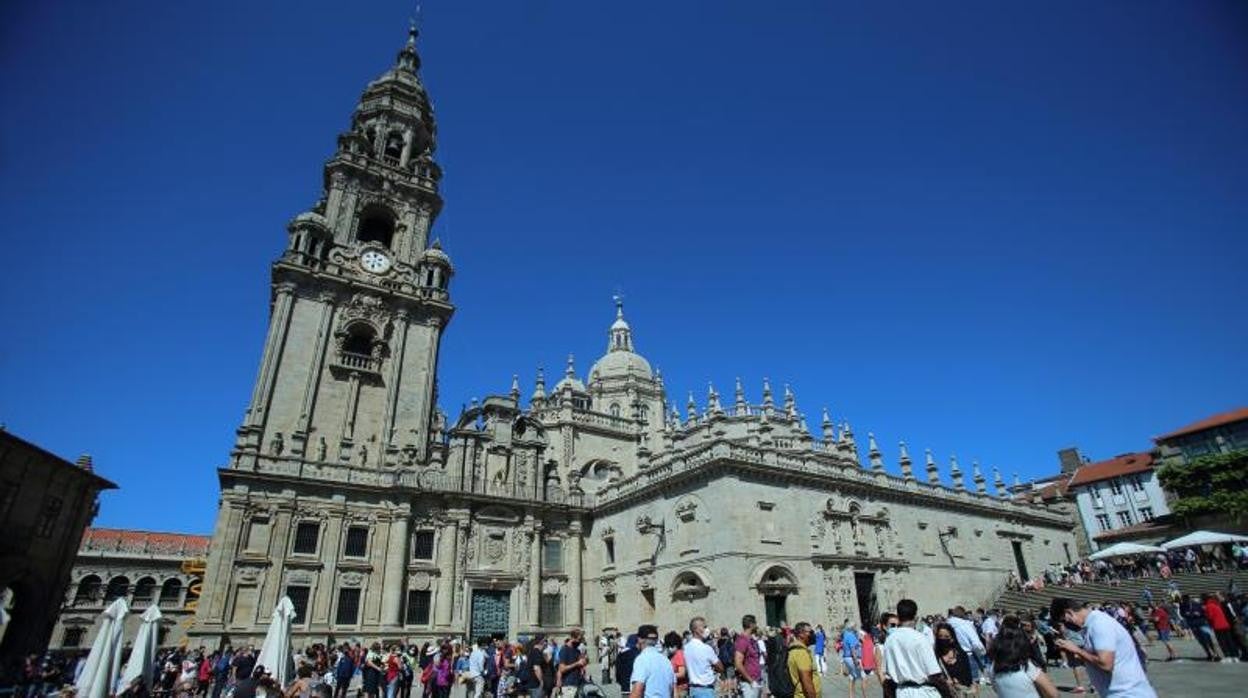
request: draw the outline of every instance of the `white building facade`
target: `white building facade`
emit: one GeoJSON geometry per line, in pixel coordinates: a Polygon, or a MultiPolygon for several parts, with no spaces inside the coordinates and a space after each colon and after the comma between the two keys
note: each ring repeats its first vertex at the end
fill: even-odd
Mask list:
{"type": "Polygon", "coordinates": [[[1156,476],[1154,458],[1150,452],[1123,454],[1114,458],[1082,466],[1073,475],[1068,486],[1068,493],[1074,496],[1079,518],[1094,551],[1107,546],[1097,538],[1120,538],[1126,529],[1139,528],[1170,512],[1165,495],[1156,476]]]}

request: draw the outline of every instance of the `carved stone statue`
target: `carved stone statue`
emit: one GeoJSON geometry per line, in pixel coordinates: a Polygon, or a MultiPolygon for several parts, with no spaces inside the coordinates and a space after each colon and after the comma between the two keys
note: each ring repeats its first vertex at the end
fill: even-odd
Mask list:
{"type": "Polygon", "coordinates": [[[360,449],[360,465],[367,465],[369,453],[366,444],[361,444],[360,449]]]}
{"type": "Polygon", "coordinates": [[[274,455],[280,455],[283,453],[285,444],[283,436],[281,432],[276,432],[270,443],[270,452],[274,455]]]}
{"type": "Polygon", "coordinates": [[[324,437],[319,437],[317,447],[317,461],[325,461],[327,454],[327,444],[324,437]]]}

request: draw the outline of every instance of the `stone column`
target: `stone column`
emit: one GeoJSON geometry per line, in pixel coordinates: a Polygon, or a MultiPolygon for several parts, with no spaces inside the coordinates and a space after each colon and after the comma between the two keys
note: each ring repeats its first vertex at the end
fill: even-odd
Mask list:
{"type": "MultiPolygon", "coordinates": [[[[335,309],[335,295],[331,292],[324,292],[317,298],[322,305],[322,314],[318,330],[317,344],[305,386],[300,415],[299,429],[306,437],[310,431],[319,385],[321,378],[331,333],[330,328],[335,309]]],[[[308,452],[305,443],[304,453],[308,452]]]]}
{"type": "Polygon", "coordinates": [[[344,515],[342,511],[331,511],[328,518],[322,525],[322,536],[319,552],[324,565],[318,576],[311,618],[312,623],[327,624],[332,620],[329,615],[336,591],[336,566],[341,534],[343,527],[344,515]]]}
{"type": "Polygon", "coordinates": [[[438,555],[440,574],[438,578],[438,588],[435,609],[435,626],[440,629],[449,628],[452,621],[453,598],[455,593],[456,564],[458,559],[458,533],[459,523],[457,519],[453,518],[444,526],[439,539],[438,555]]]}
{"type": "Polygon", "coordinates": [[[540,521],[534,521],[532,525],[530,546],[531,550],[530,555],[531,561],[528,571],[528,611],[529,615],[528,622],[533,627],[539,627],[540,619],[541,569],[542,531],[542,525],[540,521]]]}
{"type": "Polygon", "coordinates": [[[260,374],[256,383],[248,413],[247,423],[251,425],[263,425],[267,416],[267,407],[272,394],[289,325],[294,298],[295,285],[291,283],[280,283],[275,287],[276,297],[261,365],[260,374]]]}
{"type": "Polygon", "coordinates": [[[408,311],[401,309],[396,312],[394,323],[394,335],[397,339],[397,346],[390,359],[390,377],[387,383],[387,393],[385,405],[385,412],[382,422],[383,431],[382,436],[383,445],[386,451],[399,445],[395,443],[397,401],[405,354],[408,326],[408,311]]]}
{"type": "Polygon", "coordinates": [[[260,596],[259,617],[266,622],[279,600],[284,594],[283,586],[284,570],[281,561],[285,559],[285,552],[289,536],[294,509],[288,504],[278,505],[269,541],[268,557],[273,563],[265,577],[265,586],[260,596]]]}
{"type": "Polygon", "coordinates": [[[229,590],[237,544],[241,536],[243,508],[241,503],[223,499],[214,538],[215,543],[209,557],[210,564],[205,575],[200,609],[203,613],[202,620],[206,622],[223,622],[224,607],[229,590]]]}
{"type": "Polygon", "coordinates": [[[567,602],[571,610],[570,618],[567,624],[580,627],[582,620],[583,609],[582,596],[582,554],[583,530],[581,521],[577,519],[571,522],[570,528],[569,545],[571,549],[568,577],[569,598],[567,602]]]}
{"type": "Polygon", "coordinates": [[[404,512],[395,516],[390,525],[389,536],[382,586],[381,626],[401,625],[400,613],[405,589],[405,572],[408,560],[408,517],[404,512]]]}
{"type": "Polygon", "coordinates": [[[342,427],[342,440],[349,441],[353,439],[356,414],[358,403],[359,384],[361,377],[359,371],[351,371],[349,375],[348,384],[348,392],[342,427]]]}

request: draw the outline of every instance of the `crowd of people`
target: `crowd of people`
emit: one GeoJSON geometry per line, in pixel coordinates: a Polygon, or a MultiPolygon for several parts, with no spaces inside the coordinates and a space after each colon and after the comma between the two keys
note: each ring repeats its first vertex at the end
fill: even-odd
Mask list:
{"type": "MultiPolygon", "coordinates": [[[[1144,648],[1158,641],[1165,647],[1168,661],[1177,657],[1171,637],[1189,635],[1201,645],[1209,661],[1236,662],[1248,658],[1248,598],[1231,583],[1226,592],[1192,597],[1170,582],[1161,600],[1146,588],[1138,604],[1124,601],[1096,606],[1059,598],[1032,613],[1011,614],[959,606],[919,617],[915,603],[905,600],[864,628],[846,620],[830,631],[805,623],[762,628],[753,615],[744,615],[738,628],[713,630],[701,616],[663,634],[653,625],[641,625],[634,634],[598,636],[592,664],[590,642],[577,630],[560,640],[539,633],[515,643],[498,634],[468,642],[450,638],[414,645],[313,644],[295,655],[285,673],[259,665],[256,647],[163,651],[150,669],[150,684],[141,677],[116,691],[123,698],[410,698],[418,690],[421,698],[467,698],[590,698],[601,693],[600,686],[615,682],[628,698],[815,698],[820,696],[822,677],[833,671],[848,680],[849,698],[866,697],[868,682],[877,682],[887,696],[975,697],[989,683],[999,697],[1057,695],[1048,671],[1055,667],[1071,668],[1076,681],[1073,693],[1097,692],[1105,696],[1150,696],[1144,648]],[[274,675],[292,677],[280,686],[274,675]]],[[[86,654],[26,658],[16,698],[68,697],[86,661],[86,654]]]]}
{"type": "Polygon", "coordinates": [[[1157,578],[1168,581],[1175,573],[1199,573],[1248,568],[1248,546],[1236,544],[1229,546],[1229,553],[1223,548],[1204,550],[1192,547],[1156,553],[1145,553],[1098,560],[1082,559],[1064,567],[1053,567],[1029,579],[1022,580],[1012,571],[1009,576],[1006,589],[1027,591],[1042,590],[1047,586],[1059,586],[1069,588],[1091,582],[1118,585],[1124,580],[1157,578]]]}

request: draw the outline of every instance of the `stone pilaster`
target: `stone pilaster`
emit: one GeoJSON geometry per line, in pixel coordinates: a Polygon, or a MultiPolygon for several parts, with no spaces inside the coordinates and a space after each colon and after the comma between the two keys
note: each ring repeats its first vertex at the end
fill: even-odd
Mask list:
{"type": "Polygon", "coordinates": [[[452,621],[453,600],[456,593],[455,587],[456,567],[459,556],[458,544],[460,523],[456,517],[452,517],[444,526],[439,536],[438,563],[441,573],[438,578],[435,611],[435,626],[440,629],[450,628],[452,621]]]}
{"type": "Polygon", "coordinates": [[[282,283],[275,286],[276,297],[262,359],[260,373],[254,389],[246,424],[258,426],[263,425],[267,417],[268,405],[271,399],[289,326],[294,299],[295,285],[291,283],[282,283]]]}
{"type": "Polygon", "coordinates": [[[325,564],[319,575],[312,610],[312,623],[329,624],[331,620],[330,613],[336,592],[337,561],[344,521],[343,511],[333,510],[329,514],[320,543],[320,558],[325,564]]]}
{"type": "Polygon", "coordinates": [[[400,613],[406,586],[405,581],[405,572],[409,556],[408,551],[408,516],[402,513],[396,515],[389,526],[389,534],[382,585],[381,626],[401,625],[400,613]]]}
{"type": "Polygon", "coordinates": [[[397,344],[390,362],[390,377],[387,383],[387,392],[385,406],[385,411],[382,423],[382,440],[386,452],[400,445],[395,443],[396,421],[396,412],[398,396],[406,350],[408,326],[408,314],[406,310],[401,309],[395,313],[394,328],[394,335],[397,339],[397,344]]]}
{"type": "MultiPolygon", "coordinates": [[[[319,387],[326,362],[326,356],[331,334],[330,328],[335,312],[334,297],[333,293],[325,292],[318,299],[322,305],[322,315],[319,323],[316,347],[305,385],[298,428],[305,442],[310,432],[319,387]]],[[[303,452],[306,458],[307,448],[306,442],[303,447],[303,452]]]]}
{"type": "Polygon", "coordinates": [[[568,581],[569,599],[567,599],[567,607],[570,613],[566,624],[579,627],[583,621],[583,612],[582,583],[583,574],[582,565],[583,529],[580,519],[571,522],[568,544],[570,548],[570,563],[568,567],[568,581]]]}
{"type": "Polygon", "coordinates": [[[540,623],[541,565],[542,535],[542,525],[540,521],[534,521],[532,524],[530,544],[531,548],[527,582],[528,604],[528,624],[534,628],[539,627],[540,623]]]}

